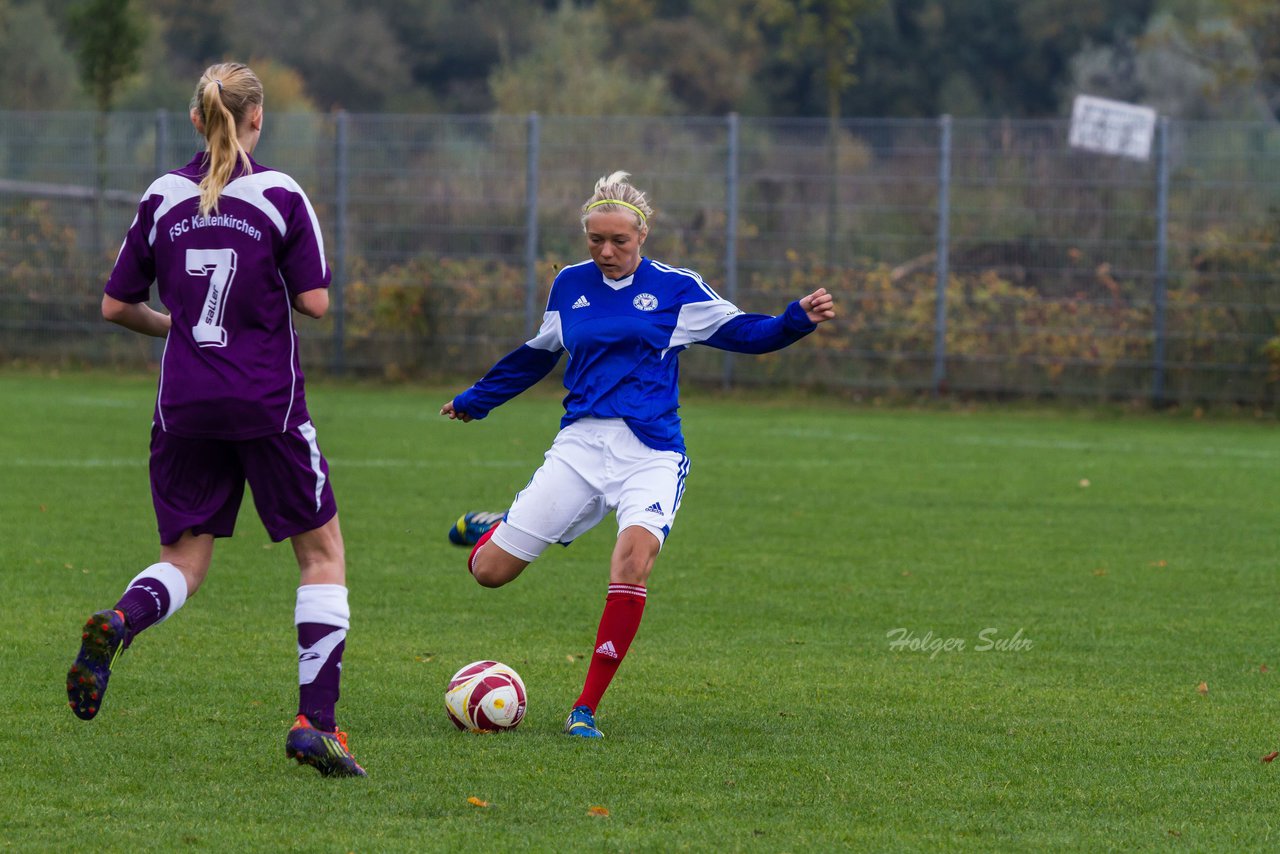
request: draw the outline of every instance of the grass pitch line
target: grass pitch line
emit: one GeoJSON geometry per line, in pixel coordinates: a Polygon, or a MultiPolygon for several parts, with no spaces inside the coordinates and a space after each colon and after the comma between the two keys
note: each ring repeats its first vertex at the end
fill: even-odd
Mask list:
{"type": "MultiPolygon", "coordinates": [[[[16,458],[2,464],[15,467],[85,469],[147,467],[148,458],[143,456],[135,458],[86,458],[82,459],[54,458],[16,458]]],[[[395,459],[383,458],[362,460],[330,457],[330,464],[342,468],[360,468],[377,469],[381,468],[456,469],[459,462],[455,459],[395,459]]],[[[529,467],[530,459],[508,460],[483,459],[464,461],[468,468],[514,468],[529,467]]]]}
{"type": "MultiPolygon", "coordinates": [[[[1128,456],[1139,454],[1165,456],[1170,450],[1163,446],[1126,443],[1093,442],[1074,440],[1054,440],[981,436],[944,436],[931,440],[931,444],[964,447],[984,447],[1006,449],[1107,452],[1128,456]]],[[[767,430],[768,435],[804,439],[834,440],[847,442],[886,443],[909,445],[919,444],[919,437],[883,435],[803,428],[767,430]]],[[[1184,450],[1179,455],[1181,459],[1199,456],[1207,459],[1280,460],[1280,451],[1231,447],[1199,446],[1189,453],[1184,450]]]]}

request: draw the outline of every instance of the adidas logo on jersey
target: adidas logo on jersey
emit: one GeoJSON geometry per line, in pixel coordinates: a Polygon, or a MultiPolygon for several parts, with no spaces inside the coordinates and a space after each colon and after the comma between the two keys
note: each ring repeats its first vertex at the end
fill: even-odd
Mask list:
{"type": "Polygon", "coordinates": [[[619,658],[617,651],[611,641],[608,640],[595,649],[595,653],[601,655],[616,659],[619,658]]]}
{"type": "Polygon", "coordinates": [[[591,306],[585,295],[581,295],[570,308],[576,309],[582,308],[591,306]]]}
{"type": "Polygon", "coordinates": [[[656,513],[657,514],[662,515],[663,511],[661,507],[660,502],[655,502],[646,508],[646,512],[656,513]]]}

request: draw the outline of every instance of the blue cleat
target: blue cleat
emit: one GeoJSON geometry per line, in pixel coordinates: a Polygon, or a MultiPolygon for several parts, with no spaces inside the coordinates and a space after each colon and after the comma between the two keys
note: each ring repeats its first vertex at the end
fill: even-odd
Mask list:
{"type": "Polygon", "coordinates": [[[474,546],[483,535],[503,520],[504,512],[492,512],[472,511],[464,514],[447,533],[451,543],[461,546],[474,546]]]}
{"type": "Polygon", "coordinates": [[[286,742],[286,756],[294,759],[300,764],[312,765],[323,777],[338,776],[363,777],[368,775],[355,760],[347,746],[347,734],[339,730],[328,732],[315,728],[304,715],[298,715],[295,724],[289,731],[286,742]]]}
{"type": "Polygon", "coordinates": [[[114,663],[126,646],[127,628],[123,613],[117,610],[106,610],[94,613],[86,622],[82,636],[82,644],[76,659],[68,673],[66,685],[70,706],[77,717],[88,721],[98,714],[114,663]]]}
{"type": "Polygon", "coordinates": [[[603,734],[596,726],[593,712],[589,707],[582,705],[574,708],[565,722],[564,731],[568,735],[585,738],[603,738],[603,734]]]}

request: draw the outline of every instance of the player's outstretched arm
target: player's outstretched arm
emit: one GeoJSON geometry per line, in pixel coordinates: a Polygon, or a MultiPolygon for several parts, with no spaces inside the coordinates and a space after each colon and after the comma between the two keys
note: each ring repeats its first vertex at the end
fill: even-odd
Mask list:
{"type": "Polygon", "coordinates": [[[151,308],[145,303],[127,303],[105,294],[102,301],[102,316],[107,320],[133,331],[150,336],[163,338],[167,336],[171,325],[171,319],[169,315],[158,312],[151,308]]]}
{"type": "Polygon", "coordinates": [[[440,414],[446,416],[452,420],[459,420],[466,424],[474,419],[464,411],[455,410],[454,406],[454,401],[450,400],[441,407],[440,414]]]}
{"type": "Polygon", "coordinates": [[[817,324],[835,318],[834,297],[824,288],[820,288],[799,300],[800,307],[805,311],[808,318],[812,323],[817,324]]]}

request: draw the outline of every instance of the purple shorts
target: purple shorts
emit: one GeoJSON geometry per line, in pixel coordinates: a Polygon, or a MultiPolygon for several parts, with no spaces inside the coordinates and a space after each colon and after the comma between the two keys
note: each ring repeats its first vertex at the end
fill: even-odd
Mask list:
{"type": "Polygon", "coordinates": [[[249,440],[192,439],[166,433],[153,424],[150,463],[151,485],[161,544],[174,544],[185,531],[227,538],[232,535],[247,480],[260,518],[274,542],[321,527],[336,515],[337,505],[329,480],[328,464],[318,448],[314,426],[308,421],[280,434],[249,440]]]}

